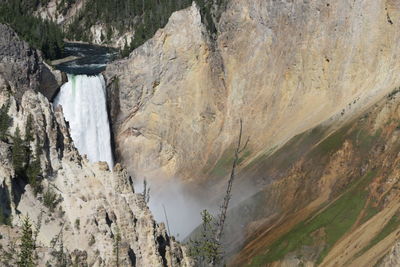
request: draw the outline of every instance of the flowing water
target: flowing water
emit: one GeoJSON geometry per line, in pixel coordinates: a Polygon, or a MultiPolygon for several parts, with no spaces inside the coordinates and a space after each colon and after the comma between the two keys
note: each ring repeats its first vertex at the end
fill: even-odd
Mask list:
{"type": "Polygon", "coordinates": [[[68,73],[68,82],[63,85],[60,90],[53,103],[54,107],[61,105],[63,109],[64,117],[69,123],[72,138],[77,149],[82,155],[86,155],[91,162],[103,161],[108,163],[109,167],[113,167],[113,160],[111,144],[110,124],[108,118],[106,102],[106,88],[105,81],[100,71],[99,65],[105,66],[104,58],[108,56],[100,52],[106,52],[109,50],[96,47],[92,49],[86,45],[83,50],[80,45],[76,46],[74,45],[68,49],[82,56],[79,60],[61,64],[58,68],[68,73]],[[97,57],[99,61],[94,60],[97,57]]]}

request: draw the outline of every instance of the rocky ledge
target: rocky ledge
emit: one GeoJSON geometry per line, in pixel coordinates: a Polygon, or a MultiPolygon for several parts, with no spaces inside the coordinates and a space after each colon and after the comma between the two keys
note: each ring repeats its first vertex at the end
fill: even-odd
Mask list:
{"type": "Polygon", "coordinates": [[[24,92],[30,89],[41,92],[44,95],[50,100],[54,97],[58,89],[66,80],[66,76],[60,72],[53,69],[45,63],[41,52],[35,49],[30,47],[28,43],[22,40],[9,26],[0,23],[0,72],[13,88],[17,88],[19,89],[13,92],[17,100],[19,102],[24,92]]]}

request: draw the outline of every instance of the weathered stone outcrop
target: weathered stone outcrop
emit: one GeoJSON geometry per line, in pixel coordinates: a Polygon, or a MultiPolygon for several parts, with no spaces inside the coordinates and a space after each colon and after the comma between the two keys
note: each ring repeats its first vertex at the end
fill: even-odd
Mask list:
{"type": "Polygon", "coordinates": [[[110,84],[111,108],[117,155],[131,173],[197,180],[211,176],[222,176],[217,168],[231,157],[232,144],[237,137],[238,119],[243,118],[245,134],[252,135],[243,165],[268,152],[274,151],[292,137],[332,117],[338,121],[358,113],[400,84],[398,57],[400,53],[399,34],[395,27],[399,22],[399,5],[394,1],[376,1],[372,4],[364,1],[349,2],[340,0],[330,1],[285,2],[244,0],[231,0],[221,17],[215,42],[210,41],[196,6],[174,13],[165,28],[158,31],[154,37],[132,53],[128,59],[110,64],[105,73],[110,84]]]}
{"type": "Polygon", "coordinates": [[[392,267],[399,266],[400,264],[400,244],[398,241],[392,248],[388,254],[382,259],[378,266],[385,267],[392,267]]]}
{"type": "Polygon", "coordinates": [[[53,70],[44,63],[41,53],[37,50],[32,48],[15,33],[11,28],[4,24],[0,24],[0,73],[12,86],[12,88],[18,88],[14,93],[19,102],[24,92],[30,89],[41,92],[43,94],[50,100],[54,97],[58,89],[65,81],[65,77],[58,71],[53,70]]]}

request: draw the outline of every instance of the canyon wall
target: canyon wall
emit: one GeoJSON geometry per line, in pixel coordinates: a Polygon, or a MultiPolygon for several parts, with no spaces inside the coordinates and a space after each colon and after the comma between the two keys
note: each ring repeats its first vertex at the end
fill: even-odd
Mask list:
{"type": "Polygon", "coordinates": [[[274,151],[292,137],[334,116],[336,122],[358,113],[397,86],[400,81],[397,75],[400,66],[398,62],[400,35],[396,28],[399,18],[399,4],[395,1],[376,1],[369,3],[362,1],[309,1],[305,2],[247,1],[229,1],[217,25],[218,33],[215,39],[211,39],[201,20],[199,11],[195,4],[188,9],[174,13],[165,28],[158,31],[154,37],[132,53],[129,58],[110,64],[105,73],[109,83],[110,105],[118,157],[130,173],[142,176],[164,176],[199,181],[212,176],[222,178],[226,173],[218,171],[220,165],[232,156],[232,145],[237,137],[240,117],[244,122],[244,135],[251,135],[248,148],[243,159],[243,165],[268,152],[274,151]]]}

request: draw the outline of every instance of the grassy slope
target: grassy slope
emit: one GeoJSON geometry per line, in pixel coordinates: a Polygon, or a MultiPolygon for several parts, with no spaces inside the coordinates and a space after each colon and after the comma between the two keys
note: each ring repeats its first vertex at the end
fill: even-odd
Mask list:
{"type": "Polygon", "coordinates": [[[321,212],[317,214],[310,220],[302,222],[297,225],[289,232],[283,236],[266,249],[266,253],[255,257],[250,266],[262,266],[268,263],[282,259],[288,253],[299,249],[303,246],[308,246],[312,245],[314,241],[311,235],[321,228],[324,232],[325,245],[319,257],[318,262],[320,262],[337,240],[350,229],[355,222],[364,206],[367,199],[368,194],[365,188],[374,176],[376,172],[370,172],[351,185],[348,191],[328,206],[321,212]]]}

